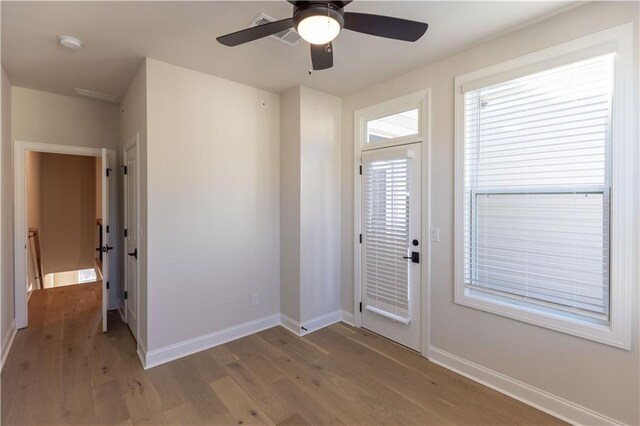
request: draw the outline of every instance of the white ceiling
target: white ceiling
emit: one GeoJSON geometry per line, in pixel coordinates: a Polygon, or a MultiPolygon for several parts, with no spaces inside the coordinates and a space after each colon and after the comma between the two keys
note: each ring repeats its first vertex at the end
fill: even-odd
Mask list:
{"type": "Polygon", "coordinates": [[[146,56],[275,92],[282,92],[295,85],[304,85],[338,95],[347,94],[469,48],[497,35],[567,7],[573,2],[548,1],[512,2],[354,1],[345,10],[389,15],[428,22],[429,28],[425,36],[416,43],[408,43],[343,31],[334,42],[334,68],[308,74],[310,63],[308,45],[302,40],[293,48],[268,37],[236,48],[223,47],[214,40],[217,36],[244,28],[263,11],[278,20],[291,16],[292,8],[285,0],[275,1],[229,2],[91,2],[36,2],[2,1],[2,65],[13,84],[72,96],[74,88],[79,87],[122,97],[142,60],[146,56]],[[58,45],[57,36],[63,34],[79,37],[84,43],[84,49],[77,51],[65,50],[58,45]]]}

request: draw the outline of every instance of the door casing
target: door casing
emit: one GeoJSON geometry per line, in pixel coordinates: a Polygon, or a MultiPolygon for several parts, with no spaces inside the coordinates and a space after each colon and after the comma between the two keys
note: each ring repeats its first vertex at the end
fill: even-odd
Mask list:
{"type": "Polygon", "coordinates": [[[361,282],[361,246],[360,242],[361,226],[361,180],[360,169],[362,152],[367,150],[380,149],[414,143],[421,143],[422,166],[421,241],[422,239],[420,320],[421,328],[421,353],[424,357],[428,357],[430,333],[430,311],[429,307],[430,295],[430,267],[431,241],[429,237],[430,229],[430,103],[431,93],[430,89],[425,89],[397,98],[354,111],[354,162],[353,166],[354,196],[353,200],[354,210],[354,226],[353,230],[354,254],[354,269],[353,273],[354,285],[353,298],[354,325],[359,328],[363,325],[360,309],[362,283],[361,282]],[[366,131],[366,121],[388,115],[412,106],[419,108],[419,134],[398,138],[390,141],[369,146],[365,145],[366,131]]]}

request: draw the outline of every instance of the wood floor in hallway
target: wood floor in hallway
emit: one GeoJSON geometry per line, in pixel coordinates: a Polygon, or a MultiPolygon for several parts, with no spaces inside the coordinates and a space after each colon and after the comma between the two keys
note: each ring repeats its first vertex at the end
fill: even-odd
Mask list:
{"type": "Polygon", "coordinates": [[[153,425],[176,424],[282,424],[291,425],[322,424],[465,424],[561,424],[559,420],[431,363],[417,354],[364,330],[337,324],[299,339],[280,326],[144,371],[137,358],[134,339],[116,312],[109,313],[109,333],[100,333],[100,283],[35,291],[29,303],[29,327],[18,332],[2,373],[1,382],[2,424],[144,424],[153,425]]]}

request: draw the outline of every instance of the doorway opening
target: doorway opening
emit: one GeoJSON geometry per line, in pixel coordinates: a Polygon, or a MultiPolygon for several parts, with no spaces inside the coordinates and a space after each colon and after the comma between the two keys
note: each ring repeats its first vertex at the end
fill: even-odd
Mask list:
{"type": "Polygon", "coordinates": [[[111,269],[117,278],[116,258],[113,252],[116,240],[115,227],[108,219],[116,214],[110,211],[115,207],[115,185],[108,184],[112,177],[111,165],[115,163],[115,152],[101,149],[16,141],[14,162],[15,172],[15,294],[16,324],[19,329],[28,326],[28,305],[33,295],[41,293],[35,300],[48,300],[52,298],[46,295],[60,291],[58,287],[81,286],[90,286],[102,308],[102,331],[107,332],[107,310],[114,304],[117,309],[117,280],[110,281],[111,269]]]}

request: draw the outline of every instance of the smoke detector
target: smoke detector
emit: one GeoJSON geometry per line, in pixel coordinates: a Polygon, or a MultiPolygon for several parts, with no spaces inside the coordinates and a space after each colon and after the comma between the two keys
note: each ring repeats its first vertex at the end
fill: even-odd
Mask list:
{"type": "Polygon", "coordinates": [[[82,41],[77,38],[70,36],[66,35],[63,35],[59,36],[59,44],[64,47],[72,50],[76,50],[80,49],[84,46],[83,45],[82,41]]]}
{"type": "MultiPolygon", "coordinates": [[[[295,29],[291,28],[280,32],[270,36],[270,37],[290,46],[295,46],[301,38],[295,29]]],[[[249,27],[254,27],[262,25],[276,21],[274,18],[262,12],[257,18],[253,20],[249,27]]]]}

